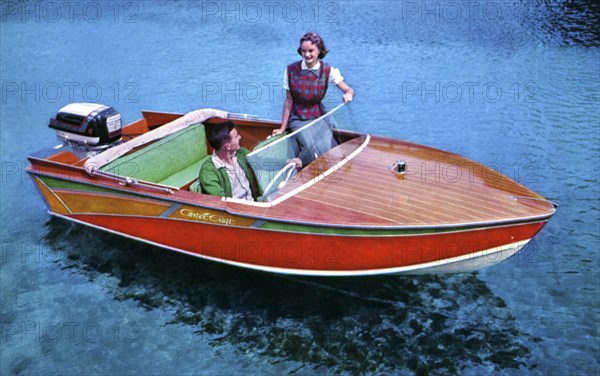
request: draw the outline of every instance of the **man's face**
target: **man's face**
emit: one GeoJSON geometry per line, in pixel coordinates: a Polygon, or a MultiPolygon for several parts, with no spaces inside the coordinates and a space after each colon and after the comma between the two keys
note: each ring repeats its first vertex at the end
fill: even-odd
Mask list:
{"type": "Polygon", "coordinates": [[[230,140],[229,142],[225,144],[225,146],[229,152],[233,152],[237,151],[240,147],[240,143],[241,137],[235,128],[230,132],[230,140]]]}

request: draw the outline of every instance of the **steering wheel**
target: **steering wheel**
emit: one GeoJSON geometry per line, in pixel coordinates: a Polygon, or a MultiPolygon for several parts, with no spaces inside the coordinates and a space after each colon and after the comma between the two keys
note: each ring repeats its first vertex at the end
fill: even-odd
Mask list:
{"type": "Polygon", "coordinates": [[[267,185],[261,198],[261,202],[265,202],[270,201],[270,197],[280,189],[284,187],[287,182],[293,177],[296,170],[296,163],[290,162],[277,172],[267,185]]]}

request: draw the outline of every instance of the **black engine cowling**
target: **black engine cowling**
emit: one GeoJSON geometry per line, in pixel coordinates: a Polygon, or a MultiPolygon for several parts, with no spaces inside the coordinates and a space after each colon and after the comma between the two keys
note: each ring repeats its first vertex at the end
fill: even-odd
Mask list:
{"type": "Polygon", "coordinates": [[[56,117],[50,120],[49,127],[57,130],[57,137],[62,140],[79,145],[86,146],[100,147],[107,146],[121,139],[121,115],[114,108],[104,105],[92,103],[73,103],[67,105],[60,109],[56,117]]]}

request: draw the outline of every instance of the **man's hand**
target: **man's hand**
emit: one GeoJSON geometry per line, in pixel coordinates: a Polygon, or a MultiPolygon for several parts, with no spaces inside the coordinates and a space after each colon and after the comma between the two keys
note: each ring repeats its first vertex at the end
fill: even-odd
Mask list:
{"type": "Polygon", "coordinates": [[[302,168],[302,162],[300,158],[294,158],[290,160],[289,159],[288,163],[294,163],[296,164],[296,168],[298,169],[302,168]]]}

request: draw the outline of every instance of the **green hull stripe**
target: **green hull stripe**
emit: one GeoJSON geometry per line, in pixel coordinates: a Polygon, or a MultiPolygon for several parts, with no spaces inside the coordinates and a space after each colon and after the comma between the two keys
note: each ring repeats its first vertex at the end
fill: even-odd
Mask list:
{"type": "Polygon", "coordinates": [[[455,228],[433,229],[408,229],[404,230],[400,229],[362,229],[350,228],[328,227],[323,227],[304,225],[283,223],[271,222],[267,222],[259,228],[264,229],[289,232],[308,233],[324,235],[361,236],[375,236],[398,235],[408,235],[412,234],[416,235],[438,233],[461,231],[469,230],[478,227],[468,228],[455,228]]]}
{"type": "Polygon", "coordinates": [[[79,183],[67,180],[57,179],[46,176],[40,175],[36,176],[45,183],[49,188],[54,189],[69,189],[82,191],[95,192],[111,193],[115,193],[124,194],[121,192],[117,192],[111,189],[92,185],[79,183]]]}

